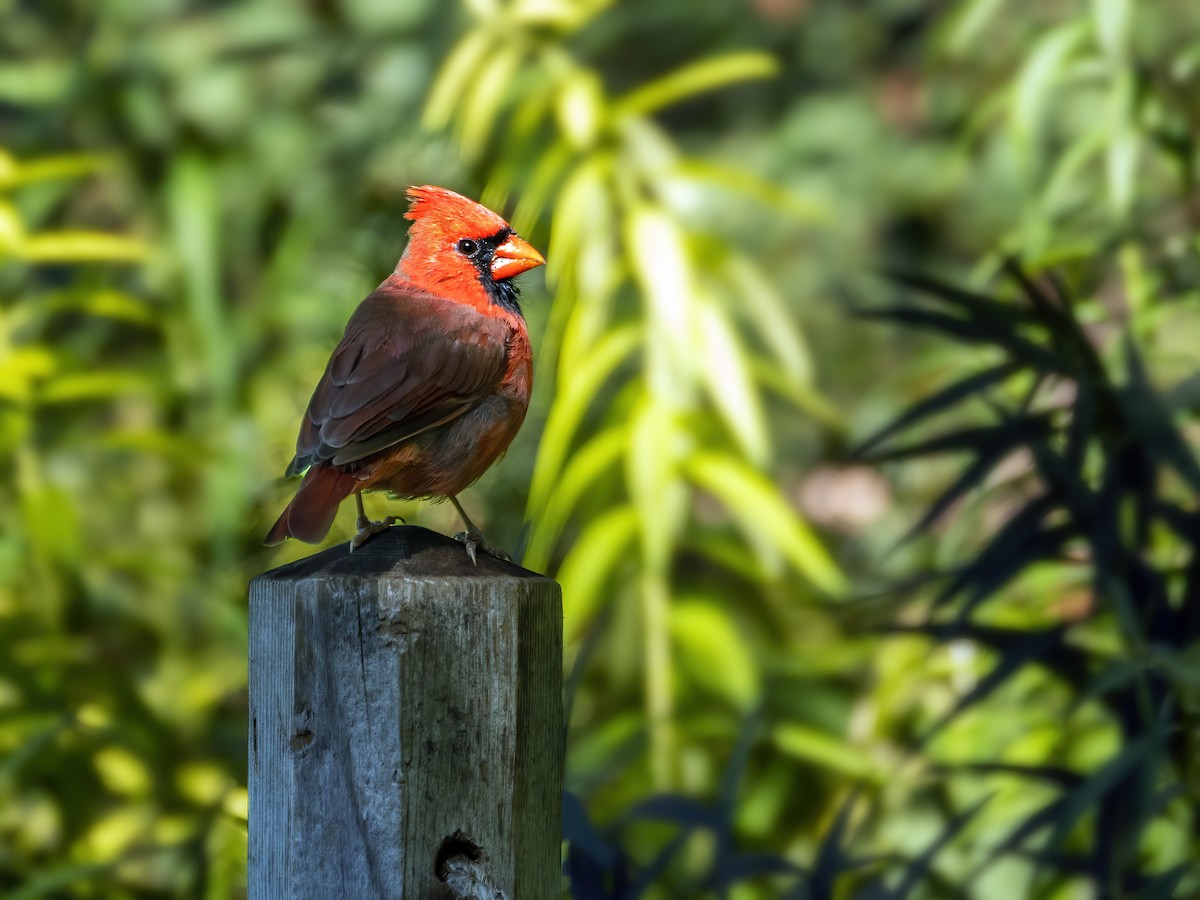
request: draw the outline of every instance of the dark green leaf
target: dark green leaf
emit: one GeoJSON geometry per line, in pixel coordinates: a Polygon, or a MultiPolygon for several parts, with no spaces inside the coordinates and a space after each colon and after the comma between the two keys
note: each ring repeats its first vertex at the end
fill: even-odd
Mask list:
{"type": "MultiPolygon", "coordinates": [[[[1025,565],[1037,558],[1036,552],[1046,543],[1049,532],[1042,527],[1043,520],[1056,505],[1051,497],[1044,495],[1032,499],[1003,525],[990,542],[972,561],[962,568],[940,592],[935,602],[938,607],[969,588],[974,596],[978,599],[982,584],[994,590],[1018,573],[1025,565]]],[[[1057,531],[1049,540],[1049,544],[1061,543],[1062,537],[1057,531]]]]}
{"type": "Polygon", "coordinates": [[[999,424],[965,428],[878,453],[869,458],[874,462],[888,462],[949,452],[973,451],[979,454],[987,453],[990,458],[995,458],[998,449],[1005,452],[1020,444],[1034,440],[1050,432],[1051,426],[1050,415],[1043,414],[1012,419],[999,424]]]}
{"type": "Polygon", "coordinates": [[[885,274],[893,280],[913,289],[932,295],[964,310],[974,319],[1005,323],[1009,325],[1037,323],[1037,317],[1030,311],[1008,302],[997,301],[994,297],[965,290],[922,274],[885,269],[885,274]]]}
{"type": "Polygon", "coordinates": [[[1127,335],[1125,347],[1129,379],[1116,396],[1131,430],[1141,446],[1154,455],[1162,463],[1175,469],[1194,491],[1200,491],[1200,468],[1192,451],[1175,427],[1161,400],[1149,385],[1140,356],[1127,335]]]}
{"type": "Polygon", "coordinates": [[[1066,362],[1053,353],[1021,336],[1014,330],[1003,330],[988,322],[979,322],[950,315],[906,306],[860,309],[856,312],[862,318],[894,321],[903,325],[928,329],[977,344],[994,345],[1006,350],[1018,361],[1044,374],[1054,373],[1070,376],[1072,373],[1066,362]]]}
{"type": "Polygon", "coordinates": [[[926,418],[945,410],[963,400],[1009,378],[1023,368],[1020,363],[1010,361],[963,379],[914,404],[902,415],[864,441],[852,453],[859,458],[867,457],[873,449],[890,437],[926,418]]]}
{"type": "Polygon", "coordinates": [[[858,791],[851,791],[842,802],[832,823],[822,838],[806,884],[807,896],[813,900],[834,897],[834,888],[839,877],[853,867],[849,857],[843,849],[848,839],[849,819],[858,798],[858,791]]]}
{"type": "Polygon", "coordinates": [[[1196,870],[1197,864],[1193,861],[1189,861],[1177,865],[1151,877],[1130,895],[1130,900],[1173,900],[1179,896],[1176,891],[1180,883],[1186,875],[1196,870]]]}

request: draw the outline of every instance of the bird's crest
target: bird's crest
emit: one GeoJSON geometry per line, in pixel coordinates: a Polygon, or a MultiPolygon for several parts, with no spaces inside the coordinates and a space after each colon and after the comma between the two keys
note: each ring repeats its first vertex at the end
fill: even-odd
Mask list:
{"type": "Polygon", "coordinates": [[[441,187],[427,185],[410,187],[406,192],[411,202],[404,217],[415,222],[428,222],[442,224],[453,223],[456,230],[482,238],[490,236],[508,228],[507,222],[494,212],[462,195],[441,187]]]}

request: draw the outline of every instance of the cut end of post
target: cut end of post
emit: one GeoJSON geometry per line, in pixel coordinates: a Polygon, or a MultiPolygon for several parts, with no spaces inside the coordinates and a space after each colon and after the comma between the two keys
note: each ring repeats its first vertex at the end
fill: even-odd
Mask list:
{"type": "Polygon", "coordinates": [[[325,576],[347,576],[431,578],[460,577],[493,579],[497,577],[536,578],[545,577],[517,565],[485,554],[478,554],[478,564],[474,566],[461,542],[419,526],[404,525],[390,527],[373,536],[351,553],[347,542],[266,572],[257,577],[275,580],[286,579],[303,579],[325,576]]]}

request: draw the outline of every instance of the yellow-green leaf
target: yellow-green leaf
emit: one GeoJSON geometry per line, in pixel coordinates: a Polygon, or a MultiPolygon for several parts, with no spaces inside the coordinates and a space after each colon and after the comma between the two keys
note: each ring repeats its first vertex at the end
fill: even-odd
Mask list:
{"type": "Polygon", "coordinates": [[[626,244],[634,264],[635,275],[646,299],[648,316],[647,329],[653,340],[647,344],[650,390],[665,401],[675,403],[683,402],[692,363],[692,320],[689,314],[694,291],[693,276],[683,236],[674,220],[660,209],[643,203],[630,214],[626,244]]]}
{"type": "Polygon", "coordinates": [[[784,722],[774,728],[771,735],[772,741],[780,751],[796,759],[816,764],[825,768],[842,773],[856,779],[868,778],[875,782],[880,777],[870,758],[847,741],[830,735],[824,732],[792,722],[784,722]]]}
{"type": "Polygon", "coordinates": [[[713,302],[703,302],[696,307],[696,314],[701,353],[705,361],[699,372],[719,413],[746,456],[756,465],[765,465],[770,455],[770,444],[764,411],[750,375],[747,353],[741,344],[732,323],[713,302]]]}
{"type": "Polygon", "coordinates": [[[587,489],[607,470],[615,466],[626,446],[628,434],[624,427],[612,426],[593,437],[572,455],[561,476],[556,481],[546,503],[532,516],[533,526],[530,542],[523,560],[524,566],[542,572],[549,562],[550,555],[570,513],[579,502],[587,489]]]}
{"type": "Polygon", "coordinates": [[[558,574],[558,579],[563,588],[564,642],[574,640],[584,626],[595,614],[602,601],[602,591],[623,558],[634,551],[638,527],[637,516],[631,507],[619,506],[594,519],[579,536],[558,574]]]}
{"type": "Polygon", "coordinates": [[[485,55],[494,43],[489,31],[478,29],[467,35],[448,54],[429,93],[422,124],[430,130],[440,130],[448,125],[472,77],[481,66],[485,55]]]}
{"type": "Polygon", "coordinates": [[[147,256],[148,250],[145,244],[135,239],[123,236],[91,232],[62,231],[43,233],[26,237],[17,247],[17,254],[23,259],[30,262],[140,262],[147,256]]]}
{"type": "Polygon", "coordinates": [[[751,51],[730,53],[687,65],[668,75],[637,88],[621,99],[618,105],[619,112],[627,114],[646,114],[691,97],[740,82],[771,77],[778,71],[778,62],[769,54],[751,51]]]}
{"type": "Polygon", "coordinates": [[[579,425],[600,389],[614,371],[639,345],[641,336],[635,325],[628,325],[615,328],[595,347],[587,358],[577,360],[570,372],[569,380],[564,382],[548,417],[539,448],[539,459],[531,486],[528,507],[530,514],[546,505],[549,494],[558,478],[579,425]]]}
{"type": "Polygon", "coordinates": [[[740,709],[747,709],[753,705],[759,694],[758,670],[749,649],[727,612],[717,604],[707,600],[687,600],[674,603],[670,610],[670,629],[680,661],[691,679],[706,689],[724,698],[740,709]]]}
{"type": "Polygon", "coordinates": [[[705,453],[693,457],[688,464],[688,471],[695,483],[719,499],[727,508],[752,543],[768,542],[777,547],[796,569],[821,589],[832,594],[839,594],[845,587],[844,576],[819,540],[788,504],[774,484],[765,476],[735,459],[714,453],[705,453]]]}

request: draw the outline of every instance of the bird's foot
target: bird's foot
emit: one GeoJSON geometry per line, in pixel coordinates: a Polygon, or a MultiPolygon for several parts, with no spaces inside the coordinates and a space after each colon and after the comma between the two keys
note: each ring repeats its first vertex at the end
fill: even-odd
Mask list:
{"type": "Polygon", "coordinates": [[[481,551],[498,559],[511,562],[511,556],[503,549],[490,544],[484,540],[482,532],[476,528],[470,531],[461,532],[455,535],[455,539],[463,543],[467,553],[473,564],[477,566],[477,552],[481,551]]]}
{"type": "Polygon", "coordinates": [[[363,515],[358,517],[356,522],[357,532],[350,542],[350,549],[351,553],[375,534],[384,531],[396,522],[406,524],[405,519],[391,514],[380,521],[372,521],[363,515]]]}

